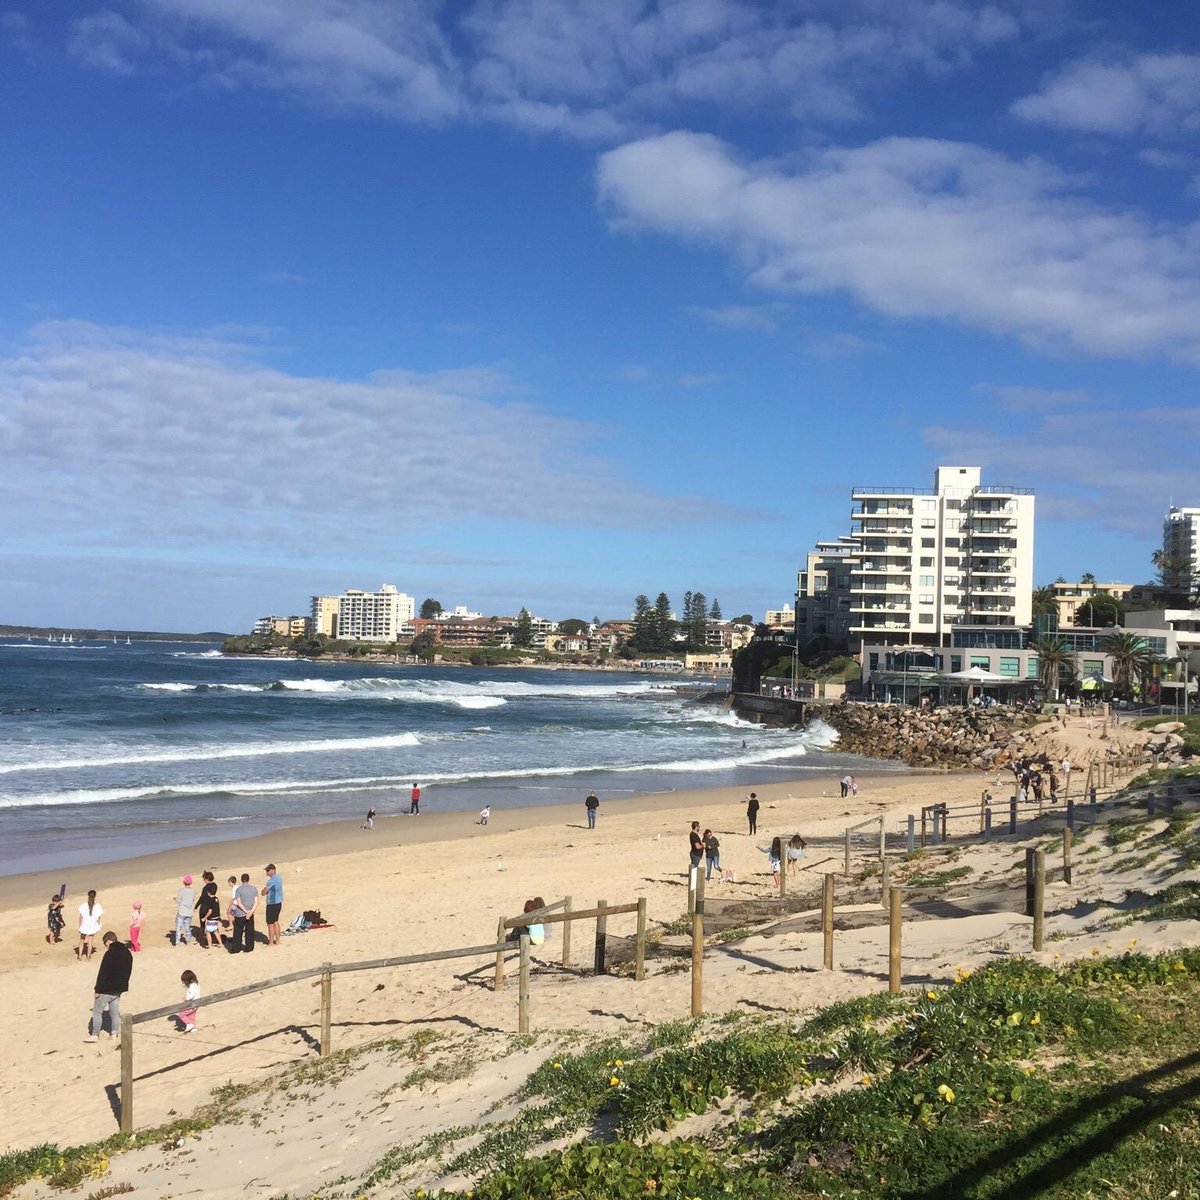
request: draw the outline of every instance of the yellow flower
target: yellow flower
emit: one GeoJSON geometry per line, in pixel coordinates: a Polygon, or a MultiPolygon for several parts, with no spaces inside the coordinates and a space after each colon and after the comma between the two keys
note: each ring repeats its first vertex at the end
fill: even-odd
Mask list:
{"type": "Polygon", "coordinates": [[[872,1081],[872,1076],[869,1074],[864,1074],[861,1078],[860,1083],[864,1086],[868,1086],[872,1081]]]}
{"type": "Polygon", "coordinates": [[[620,1085],[620,1081],[618,1077],[614,1075],[610,1079],[610,1086],[616,1087],[620,1085]]]}
{"type": "Polygon", "coordinates": [[[615,1067],[620,1068],[624,1067],[623,1061],[618,1059],[614,1062],[615,1067]]]}
{"type": "Polygon", "coordinates": [[[555,1061],[552,1065],[553,1069],[563,1069],[561,1062],[555,1061]]]}
{"type": "Polygon", "coordinates": [[[1186,965],[1181,961],[1176,961],[1174,964],[1174,970],[1179,971],[1186,971],[1186,965]]]}
{"type": "Polygon", "coordinates": [[[1039,1025],[1041,1021],[1040,1013],[1036,1013],[1030,1020],[1030,1025],[1039,1025]]]}
{"type": "Polygon", "coordinates": [[[1009,1015],[1007,1022],[1010,1026],[1016,1026],[1022,1023],[1023,1017],[1023,1012],[1018,1011],[1009,1015]]]}
{"type": "Polygon", "coordinates": [[[929,991],[926,995],[928,1000],[937,1000],[937,993],[933,991],[929,991]]]}
{"type": "Polygon", "coordinates": [[[951,1088],[945,1084],[941,1084],[937,1089],[939,1094],[947,1104],[953,1103],[955,1099],[955,1094],[951,1088]]]}

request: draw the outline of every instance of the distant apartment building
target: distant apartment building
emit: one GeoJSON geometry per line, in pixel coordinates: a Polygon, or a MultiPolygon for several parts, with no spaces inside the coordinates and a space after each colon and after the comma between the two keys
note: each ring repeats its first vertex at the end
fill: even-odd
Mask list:
{"type": "Polygon", "coordinates": [[[1116,583],[1058,581],[1049,585],[1057,611],[1058,623],[1060,627],[1075,625],[1078,609],[1089,600],[1099,594],[1106,593],[1122,601],[1135,589],[1135,585],[1116,583]]]}
{"type": "Polygon", "coordinates": [[[806,645],[818,638],[831,649],[847,650],[851,649],[851,567],[861,557],[858,539],[849,535],[844,535],[835,541],[821,541],[807,556],[805,567],[798,573],[795,627],[800,645],[806,645]]]}
{"type": "Polygon", "coordinates": [[[305,617],[299,616],[265,616],[259,618],[253,626],[252,633],[259,636],[277,635],[289,638],[303,636],[306,631],[307,622],[305,617]]]}
{"type": "Polygon", "coordinates": [[[818,544],[798,578],[798,628],[802,642],[824,635],[836,646],[859,654],[864,643],[891,645],[944,645],[955,626],[1012,627],[1027,625],[1031,619],[1034,524],[1034,495],[1031,489],[982,484],[980,467],[941,466],[936,469],[932,488],[857,486],[852,489],[851,535],[818,544]]]}
{"type": "Polygon", "coordinates": [[[786,605],[778,609],[765,611],[764,622],[769,628],[783,628],[792,629],[795,623],[795,609],[790,605],[786,605]]]}
{"type": "Polygon", "coordinates": [[[394,585],[384,585],[376,592],[348,589],[338,597],[338,637],[342,640],[370,642],[394,642],[412,630],[415,608],[414,597],[398,591],[394,585]]]}
{"type": "Polygon", "coordinates": [[[1173,564],[1179,576],[1188,580],[1195,580],[1200,574],[1200,507],[1171,507],[1163,523],[1163,556],[1173,564]]]}
{"type": "Polygon", "coordinates": [[[338,627],[340,604],[338,596],[319,595],[312,597],[307,632],[310,637],[323,636],[333,639],[338,638],[338,627]]]}

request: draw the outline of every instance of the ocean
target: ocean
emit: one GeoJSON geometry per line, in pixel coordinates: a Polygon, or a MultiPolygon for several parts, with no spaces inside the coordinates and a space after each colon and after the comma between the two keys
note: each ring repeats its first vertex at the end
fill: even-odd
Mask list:
{"type": "Polygon", "coordinates": [[[818,723],[804,730],[774,730],[744,722],[718,705],[693,704],[675,690],[680,679],[610,672],[433,667],[225,657],[215,646],[193,643],[36,642],[0,641],[0,875],[123,859],[132,855],[360,816],[372,805],[382,814],[407,808],[410,784],[421,783],[424,811],[473,811],[488,803],[496,810],[578,800],[593,786],[606,804],[626,796],[704,786],[741,786],[803,774],[887,769],[888,765],[836,753],[834,731],[818,723]]]}

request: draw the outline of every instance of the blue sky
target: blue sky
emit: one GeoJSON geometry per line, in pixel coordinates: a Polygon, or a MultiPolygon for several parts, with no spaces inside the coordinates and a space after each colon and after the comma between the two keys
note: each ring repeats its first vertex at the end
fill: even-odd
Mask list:
{"type": "Polygon", "coordinates": [[[60,5],[0,3],[0,504],[0,622],[239,630],[263,613],[304,611],[310,593],[383,583],[494,613],[526,606],[546,616],[626,616],[636,592],[702,590],[730,615],[784,603],[809,546],[847,531],[852,485],[928,486],[937,463],[981,464],[986,481],[1037,489],[1037,575],[1145,580],[1168,504],[1200,504],[1200,413],[1195,400],[1200,351],[1200,10],[1183,0],[1140,6],[1048,0],[836,0],[544,3],[533,0],[117,0],[60,5]]]}

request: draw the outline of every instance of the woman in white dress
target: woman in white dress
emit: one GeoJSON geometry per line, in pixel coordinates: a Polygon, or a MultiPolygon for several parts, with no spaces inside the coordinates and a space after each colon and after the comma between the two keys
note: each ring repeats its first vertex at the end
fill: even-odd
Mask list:
{"type": "Polygon", "coordinates": [[[76,950],[77,959],[89,959],[95,953],[94,938],[100,933],[103,909],[96,899],[96,890],[89,890],[86,901],[79,906],[79,930],[80,940],[76,950]]]}

